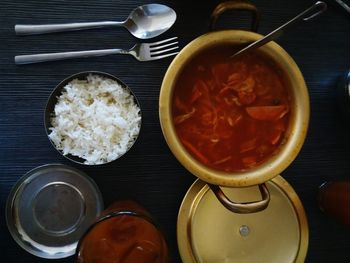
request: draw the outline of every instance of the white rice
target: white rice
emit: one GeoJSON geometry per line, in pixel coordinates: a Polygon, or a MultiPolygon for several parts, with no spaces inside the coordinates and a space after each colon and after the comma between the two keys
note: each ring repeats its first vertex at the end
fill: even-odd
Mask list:
{"type": "Polygon", "coordinates": [[[54,114],[51,120],[51,125],[49,137],[58,149],[65,155],[70,154],[85,159],[85,164],[101,164],[115,160],[129,149],[139,134],[141,123],[140,109],[135,102],[133,97],[128,90],[124,88],[117,82],[111,79],[99,76],[90,74],[86,80],[81,80],[75,79],[66,85],[58,99],[54,109],[54,114]]]}

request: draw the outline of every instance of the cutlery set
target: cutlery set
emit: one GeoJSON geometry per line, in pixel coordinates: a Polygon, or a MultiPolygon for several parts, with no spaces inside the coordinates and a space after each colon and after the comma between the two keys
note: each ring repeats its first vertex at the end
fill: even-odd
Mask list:
{"type": "MultiPolygon", "coordinates": [[[[168,30],[176,22],[176,14],[174,10],[167,6],[159,4],[149,4],[140,6],[133,10],[125,21],[120,22],[112,21],[77,23],[38,25],[16,25],[15,30],[16,34],[21,36],[26,35],[33,35],[89,29],[107,27],[124,27],[135,37],[141,39],[148,39],[156,37],[168,30]]],[[[124,50],[122,49],[110,49],[94,50],[66,52],[24,55],[15,56],[15,64],[29,64],[42,62],[81,58],[102,56],[116,54],[126,54],[131,55],[140,61],[147,61],[156,60],[175,55],[177,54],[178,45],[177,37],[174,37],[151,43],[137,43],[132,48],[124,50]]]]}

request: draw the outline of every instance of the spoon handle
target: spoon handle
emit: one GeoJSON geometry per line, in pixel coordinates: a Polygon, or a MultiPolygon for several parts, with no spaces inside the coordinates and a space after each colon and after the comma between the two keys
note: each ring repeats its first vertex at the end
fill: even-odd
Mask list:
{"type": "Polygon", "coordinates": [[[15,25],[15,29],[16,35],[29,35],[42,34],[59,32],[72,31],[80,30],[97,28],[115,26],[123,26],[125,22],[106,21],[102,21],[104,22],[96,22],[74,23],[57,24],[37,25],[15,25]]]}
{"type": "Polygon", "coordinates": [[[267,43],[278,38],[279,37],[283,34],[285,29],[295,24],[300,21],[309,21],[317,16],[321,14],[327,9],[327,5],[325,2],[319,1],[295,17],[276,29],[264,37],[252,43],[246,47],[238,51],[238,52],[231,56],[231,58],[235,57],[250,50],[255,49],[262,46],[267,43]]]}

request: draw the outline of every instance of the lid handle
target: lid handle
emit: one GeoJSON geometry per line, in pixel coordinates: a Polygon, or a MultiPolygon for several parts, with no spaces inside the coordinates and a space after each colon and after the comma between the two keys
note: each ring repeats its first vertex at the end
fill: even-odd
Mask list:
{"type": "Polygon", "coordinates": [[[227,1],[223,2],[216,6],[216,7],[212,13],[210,19],[210,30],[214,30],[217,21],[221,14],[222,14],[227,11],[231,10],[246,11],[250,12],[252,15],[251,31],[253,32],[257,32],[260,19],[261,16],[260,13],[254,4],[247,0],[233,0],[231,1],[227,1]]]}
{"type": "Polygon", "coordinates": [[[262,200],[252,202],[238,203],[231,201],[224,193],[218,185],[208,184],[208,185],[222,205],[229,210],[235,213],[245,214],[250,213],[258,212],[263,210],[268,206],[270,199],[270,194],[265,183],[258,185],[261,194],[262,200]]]}

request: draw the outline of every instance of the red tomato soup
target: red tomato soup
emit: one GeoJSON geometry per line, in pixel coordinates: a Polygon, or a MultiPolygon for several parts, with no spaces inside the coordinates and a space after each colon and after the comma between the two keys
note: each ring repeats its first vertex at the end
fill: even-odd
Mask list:
{"type": "Polygon", "coordinates": [[[76,263],[165,263],[169,262],[167,245],[163,236],[156,226],[148,220],[149,214],[145,209],[133,201],[120,201],[113,204],[103,213],[106,215],[111,212],[126,211],[145,214],[146,218],[126,214],[108,218],[95,224],[83,238],[78,248],[78,255],[76,263]]]}
{"type": "Polygon", "coordinates": [[[286,82],[281,71],[274,62],[258,52],[254,52],[232,59],[228,58],[233,54],[232,47],[222,46],[208,50],[195,57],[183,70],[176,82],[173,97],[172,106],[173,122],[178,137],[189,153],[200,162],[211,168],[229,172],[246,170],[257,166],[269,158],[284,140],[289,117],[289,98],[286,86],[286,82]]]}

